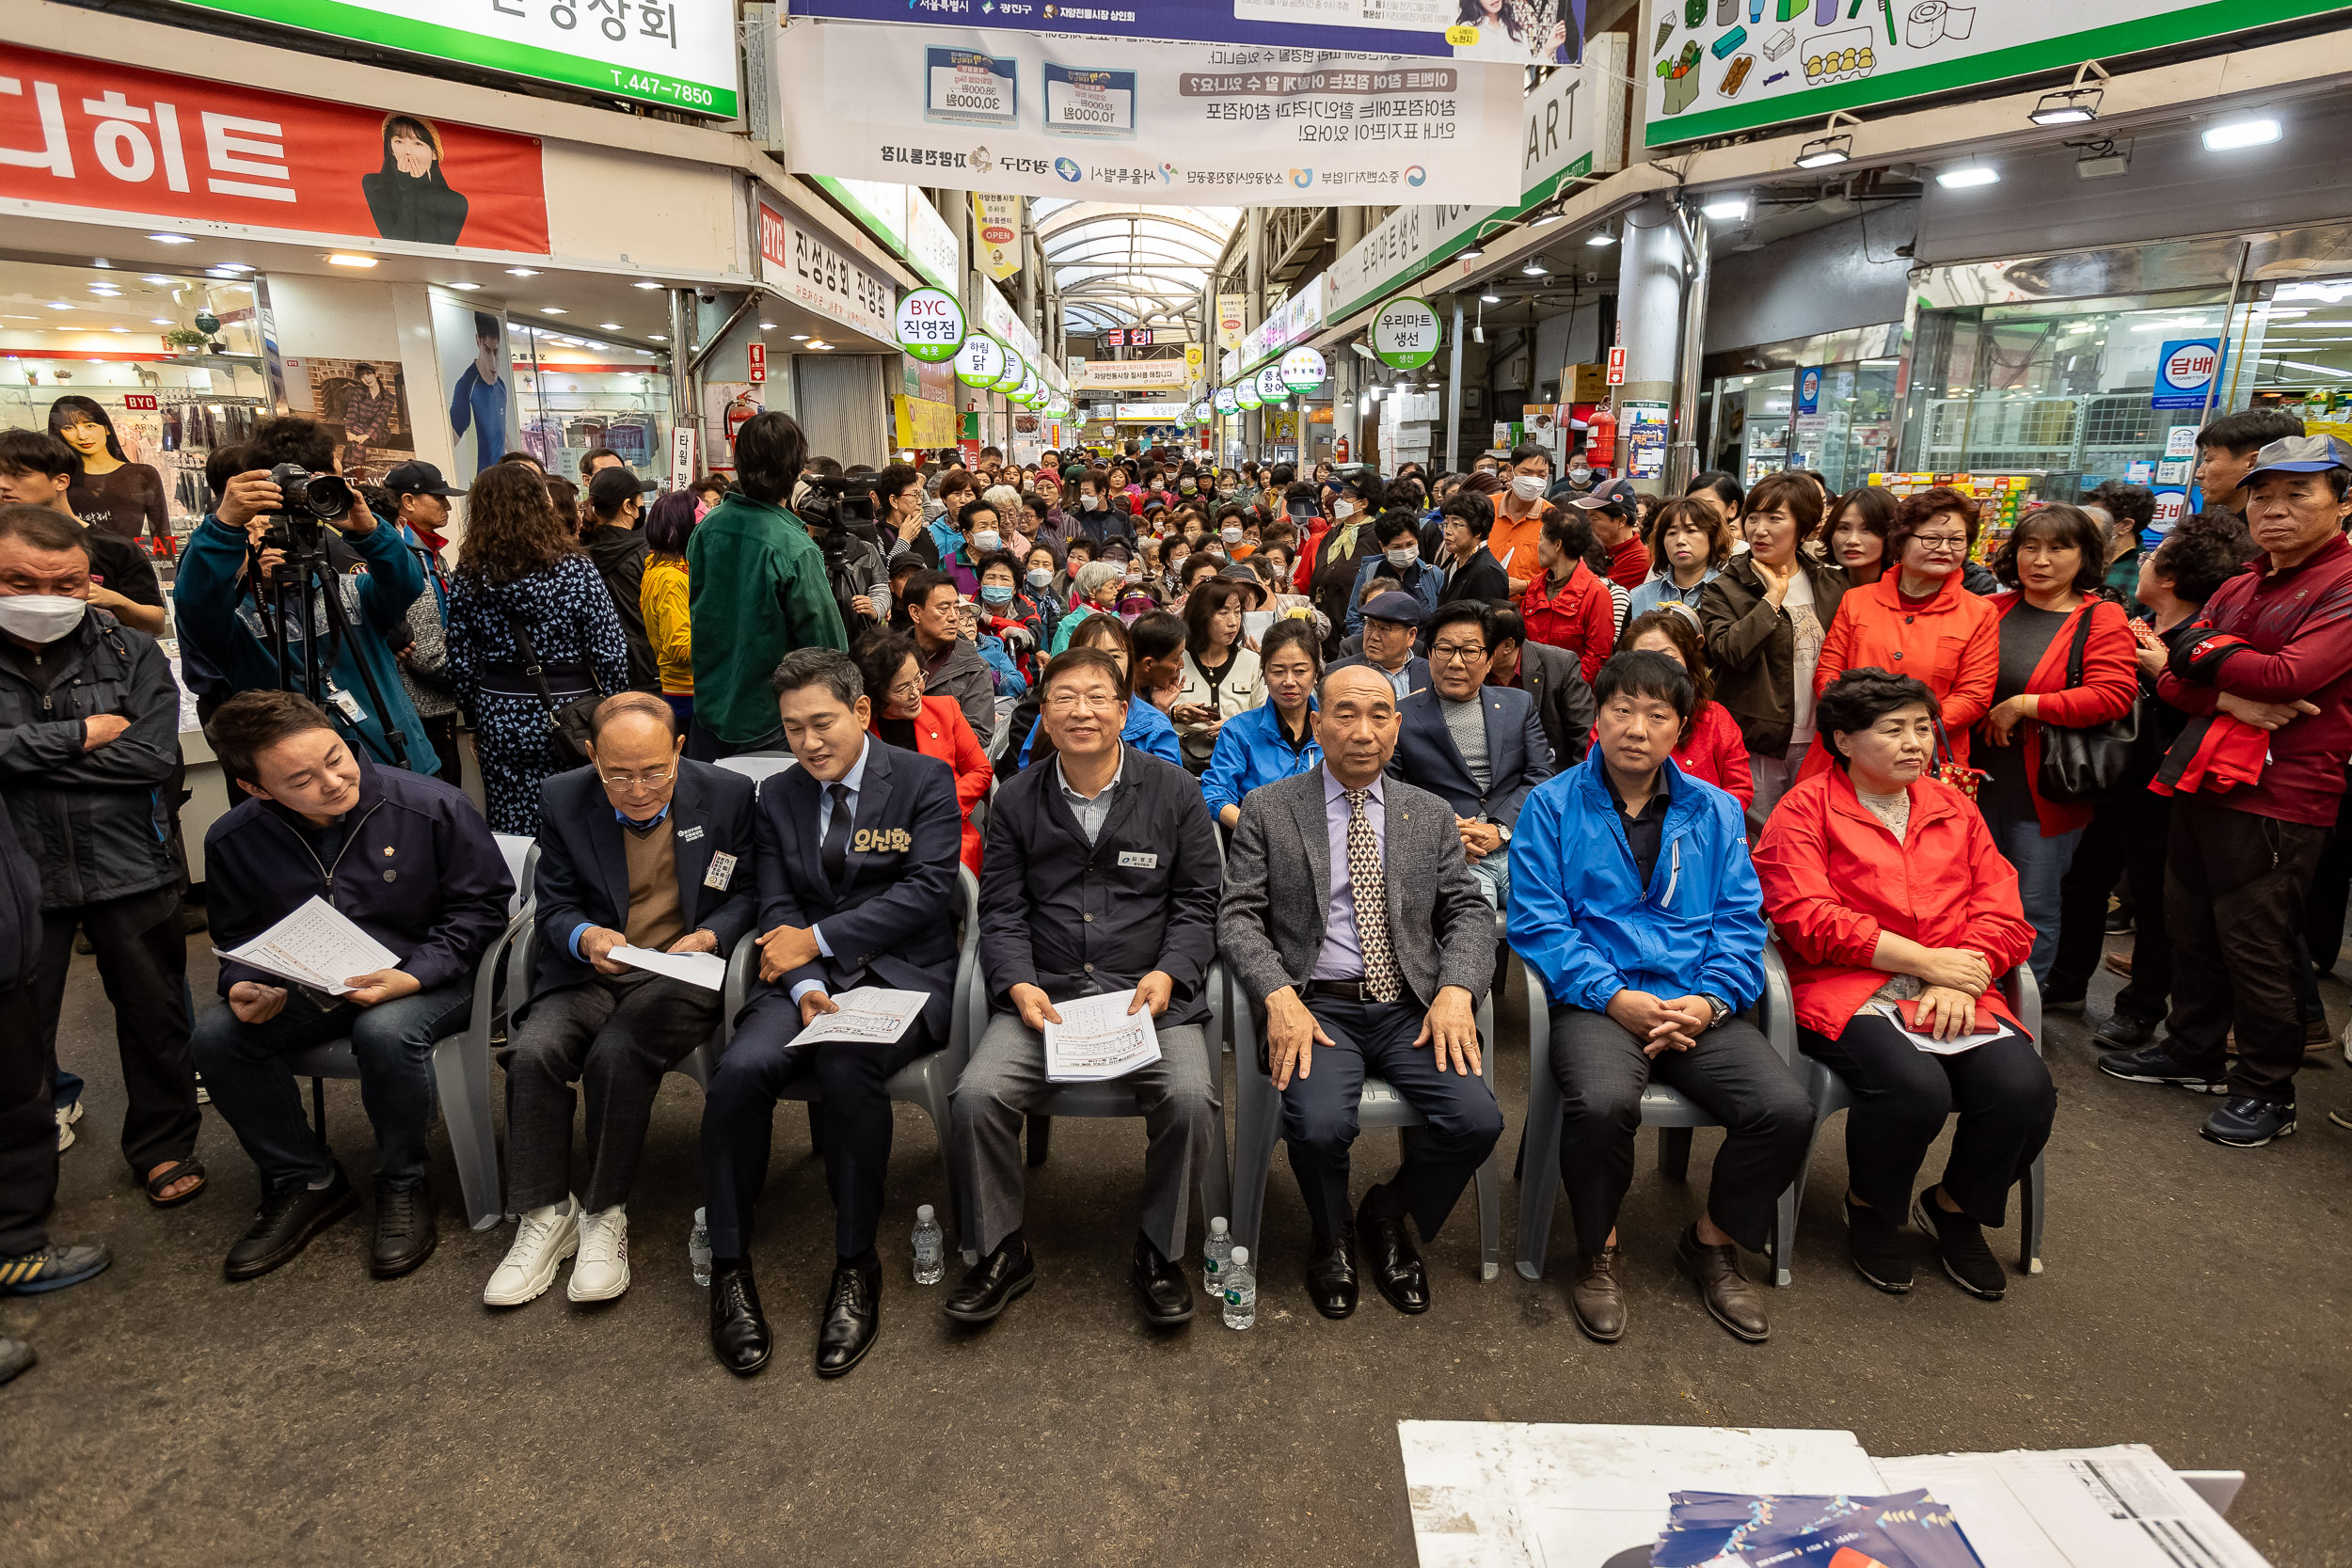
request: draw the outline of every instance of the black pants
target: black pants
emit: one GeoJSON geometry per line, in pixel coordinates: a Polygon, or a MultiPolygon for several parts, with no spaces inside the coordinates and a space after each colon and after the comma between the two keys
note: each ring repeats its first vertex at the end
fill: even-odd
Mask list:
{"type": "Polygon", "coordinates": [[[2339,810],[2336,825],[2315,873],[2307,901],[2306,943],[2316,973],[2324,974],[2333,972],[2343,946],[2347,915],[2347,901],[2352,899],[2352,788],[2348,788],[2339,810]]]}
{"type": "Polygon", "coordinates": [[[57,1133],[54,1119],[53,1074],[38,1023],[40,1015],[30,985],[0,990],[0,1257],[33,1252],[49,1243],[46,1216],[54,1202],[58,1176],[57,1133]]]}
{"type": "Polygon", "coordinates": [[[2183,1066],[2218,1072],[2224,1067],[2226,1036],[2234,1028],[2238,1053],[2229,1068],[2229,1093],[2291,1104],[2305,1046],[2297,1004],[2298,979],[2310,974],[2302,941],[2309,891],[2331,829],[2249,814],[2192,795],[2177,797],[2172,807],[2165,899],[2175,956],[2172,1008],[2167,1022],[2167,1054],[2183,1066]]]}
{"type": "Polygon", "coordinates": [[[2004,1226],[2008,1191],[2026,1174],[2047,1142],[2056,1111],[2056,1088],[2032,1044],[2016,1032],[1948,1056],[1921,1051],[1881,1014],[1859,1012],[1835,1039],[1801,1027],[1800,1048],[1836,1071],[1854,1095],[1846,1128],[1849,1184],[1853,1194],[1895,1225],[1903,1223],[1920,1165],[1949,1115],[1958,1112],[1958,1124],[1940,1184],[1965,1215],[1989,1228],[2004,1226]]]}
{"type": "Polygon", "coordinates": [[[748,741],[737,742],[726,740],[706,727],[698,716],[689,724],[685,752],[688,759],[715,763],[726,757],[759,752],[779,752],[787,749],[781,726],[770,734],[748,741]]]}
{"type": "Polygon", "coordinates": [[[1391,1196],[1413,1218],[1423,1240],[1432,1240],[1502,1133],[1502,1117],[1484,1078],[1439,1069],[1433,1046],[1413,1047],[1426,1013],[1412,1002],[1390,1004],[1317,996],[1309,998],[1308,1008],[1334,1044],[1315,1047],[1307,1076],[1295,1075],[1281,1094],[1282,1122],[1292,1168],[1309,1212],[1318,1247],[1352,1224],[1349,1188],[1351,1146],[1359,1132],[1359,1101],[1366,1076],[1380,1076],[1427,1121],[1406,1137],[1406,1156],[1386,1185],[1391,1196]]]}
{"type": "Polygon", "coordinates": [[[515,1030],[504,1058],[508,1089],[508,1205],[516,1213],[564,1201],[571,1191],[571,1135],[577,1082],[585,1094],[588,1178],[580,1197],[588,1212],[599,1212],[627,1201],[663,1074],[709,1037],[722,1007],[719,993],[685,982],[635,971],[629,976],[596,978],[537,998],[515,1030]]]}
{"type": "Polygon", "coordinates": [[[781,993],[771,993],[746,1011],[708,1087],[701,1136],[701,1161],[707,1226],[715,1257],[747,1256],[756,1206],[770,1164],[774,1110],[784,1087],[813,1073],[822,1095],[818,1116],[823,1137],[828,1189],[836,1211],[836,1253],[842,1258],[856,1258],[873,1247],[882,1212],[894,1123],[885,1084],[902,1067],[939,1047],[919,1016],[898,1040],[877,1045],[842,1040],[798,1048],[792,1043],[802,1028],[798,1007],[781,993]]]}
{"type": "Polygon", "coordinates": [[[453,709],[447,713],[420,721],[424,735],[438,761],[440,780],[455,788],[463,788],[463,750],[458,732],[458,713],[453,709]]]}
{"type": "Polygon", "coordinates": [[[1641,1041],[1605,1013],[1560,1004],[1549,1008],[1549,1065],[1565,1101],[1561,1170],[1581,1254],[1605,1247],[1631,1180],[1642,1093],[1652,1079],[1677,1089],[1725,1126],[1727,1135],[1714,1161],[1708,1202],[1708,1219],[1748,1250],[1763,1251],[1771,1236],[1777,1202],[1805,1159],[1813,1122],[1812,1108],[1801,1085],[1755,1025],[1734,1018],[1703,1032],[1693,1048],[1645,1056],[1641,1041]]]}
{"type": "Polygon", "coordinates": [[[201,1121],[196,1091],[185,974],[186,939],[181,921],[182,889],[176,884],[127,896],[73,908],[44,910],[41,957],[30,986],[37,1013],[37,1033],[45,1062],[54,1073],[56,1032],[72,957],[72,936],[77,924],[90,937],[103,990],[113,1009],[127,1101],[121,1138],[123,1156],[138,1180],[159,1165],[191,1157],[201,1121]]]}
{"type": "Polygon", "coordinates": [[[2116,1014],[2153,1023],[2165,1017],[2171,983],[2171,943],[2161,894],[2169,843],[2169,798],[2143,789],[2101,803],[2077,846],[2074,860],[2061,884],[2060,934],[2046,991],[2053,998],[2084,996],[2104,953],[2106,902],[2119,879],[2127,876],[2132,893],[2135,931],[2131,980],[2117,997],[2116,1014]]]}

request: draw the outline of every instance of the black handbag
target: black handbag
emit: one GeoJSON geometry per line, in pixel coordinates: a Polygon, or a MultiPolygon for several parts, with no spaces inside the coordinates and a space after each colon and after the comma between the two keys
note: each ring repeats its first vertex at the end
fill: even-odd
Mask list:
{"type": "MultiPolygon", "coordinates": [[[[2064,804],[2091,805],[2146,786],[2162,762],[2165,749],[2158,736],[2150,699],[2142,692],[2124,715],[2103,724],[2077,728],[2042,722],[2038,791],[2042,800],[2064,804]]],[[[2082,684],[2084,656],[2095,605],[2087,604],[2081,612],[2066,663],[2066,689],[2078,689],[2082,684]]]]}
{"type": "Polygon", "coordinates": [[[547,743],[549,756],[560,769],[568,769],[589,764],[590,717],[603,698],[585,665],[560,665],[553,668],[556,674],[566,679],[567,690],[585,689],[585,694],[561,701],[552,690],[548,668],[541,665],[523,616],[509,610],[507,618],[521,658],[521,670],[541,702],[548,728],[547,743]]]}

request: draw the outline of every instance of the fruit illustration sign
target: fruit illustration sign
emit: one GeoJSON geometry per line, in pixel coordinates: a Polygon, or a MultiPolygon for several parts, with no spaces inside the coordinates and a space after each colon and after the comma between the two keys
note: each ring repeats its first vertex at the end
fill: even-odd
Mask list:
{"type": "Polygon", "coordinates": [[[1939,94],[2145,50],[2162,48],[2343,9],[2341,0],[2242,0],[2229,7],[2186,0],[1657,0],[1649,35],[1635,41],[1647,60],[1633,72],[1646,87],[1646,144],[1656,147],[1931,94],[1939,94]]]}

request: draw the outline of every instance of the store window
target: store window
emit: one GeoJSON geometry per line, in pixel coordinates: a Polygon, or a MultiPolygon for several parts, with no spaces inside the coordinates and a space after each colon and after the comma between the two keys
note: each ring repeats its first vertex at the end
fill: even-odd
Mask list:
{"type": "MultiPolygon", "coordinates": [[[[2282,406],[2311,425],[2352,426],[2352,277],[2272,284],[2267,298],[2251,303],[2233,325],[2233,359],[2223,366],[2224,389],[2236,395],[2231,406],[2251,404],[2282,406]]],[[[2352,427],[2326,432],[2352,438],[2352,427]]]]}
{"type": "Polygon", "coordinates": [[[549,472],[577,480],[584,453],[600,447],[615,451],[643,478],[667,477],[671,389],[666,361],[636,355],[634,364],[616,357],[625,352],[518,322],[510,336],[522,421],[521,445],[549,472]]]}
{"type": "Polygon", "coordinates": [[[1893,419],[1899,363],[1892,356],[1721,378],[1713,385],[1708,413],[1713,467],[1733,474],[1744,487],[1783,467],[1804,467],[1818,471],[1834,493],[1862,485],[1883,463],[1893,419]]]}

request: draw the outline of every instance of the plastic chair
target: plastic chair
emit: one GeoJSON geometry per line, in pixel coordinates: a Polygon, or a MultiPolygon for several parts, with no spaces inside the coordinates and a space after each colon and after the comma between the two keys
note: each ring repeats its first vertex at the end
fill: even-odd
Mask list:
{"type": "MultiPolygon", "coordinates": [[[[1549,1037],[1548,1001],[1539,974],[1522,958],[1530,1022],[1530,1085],[1520,1173],[1518,1272],[1528,1280],[1540,1280],[1544,1274],[1554,1211],[1562,1189],[1558,1164],[1565,1101],[1549,1066],[1549,1037]]],[[[1687,1176],[1692,1129],[1719,1125],[1709,1114],[1671,1086],[1652,1080],[1640,1097],[1641,1125],[1660,1129],[1659,1166],[1661,1174],[1677,1181],[1687,1176]]],[[[1764,953],[1765,989],[1747,1015],[1794,1074],[1800,1070],[1796,1062],[1796,1025],[1787,971],[1768,942],[1764,953]]],[[[1787,1286],[1791,1279],[1789,1263],[1803,1174],[1778,1200],[1772,1248],[1775,1286],[1787,1286]]]]}
{"type": "MultiPolygon", "coordinates": [[[[1235,1138],[1235,1207],[1230,1223],[1233,1238],[1257,1259],[1263,1202],[1273,1153],[1282,1137],[1280,1098],[1263,1061],[1258,1037],[1256,1010],[1236,994],[1230,1004],[1238,1089],[1239,1112],[1235,1138]]],[[[1482,1255],[1481,1280],[1492,1280],[1499,1275],[1501,1257],[1500,1141],[1475,1174],[1482,1255]]],[[[1395,1128],[1403,1139],[1426,1121],[1388,1082],[1369,1074],[1363,1082],[1359,1109],[1359,1130],[1395,1128]]],[[[1481,1074],[1491,1092],[1494,1081],[1495,1045],[1491,992],[1479,1003],[1475,1020],[1482,1042],[1481,1074]]]]}
{"type": "MultiPolygon", "coordinates": [[[[946,1204],[942,1212],[961,1217],[961,1192],[950,1145],[950,1095],[971,1049],[969,993],[977,990],[978,886],[970,869],[958,867],[962,928],[949,1014],[948,1045],[904,1066],[886,1082],[885,1092],[892,1101],[917,1105],[932,1119],[946,1191],[946,1204]]],[[[757,932],[747,934],[730,957],[719,1041],[693,1053],[680,1066],[707,1088],[756,974],[757,932]]],[[[812,1133],[818,1131],[813,1107],[821,1098],[821,1088],[813,1071],[799,1077],[782,1090],[779,1098],[810,1104],[812,1133]]]]}
{"type": "Polygon", "coordinates": [[[718,759],[716,766],[735,771],[758,783],[797,766],[796,759],[788,752],[764,752],[739,754],[718,759]]]}
{"type": "MultiPolygon", "coordinates": [[[[2039,1153],[2020,1183],[2019,1202],[2022,1219],[2020,1268],[2029,1275],[2044,1272],[2042,1253],[2046,1189],[2043,1157],[2039,1153]]],[[[1830,1116],[1852,1106],[1854,1097],[1843,1079],[1823,1063],[1808,1056],[1804,1059],[1808,1071],[1807,1091],[1815,1110],[1814,1130],[1805,1165],[1801,1167],[1789,1204],[1801,1198],[1813,1150],[1830,1116]]],[[[2012,1009],[2040,1053],[2042,1049],[2042,1010],[2038,986],[2028,966],[2020,965],[2004,978],[2003,987],[2012,1009]]],[[[1790,1213],[1787,1234],[1793,1243],[1794,1218],[1790,1213]]]]}
{"type": "Polygon", "coordinates": [[[532,899],[536,859],[535,840],[528,836],[496,833],[494,837],[503,855],[516,887],[509,903],[510,918],[520,911],[532,899]]]}

